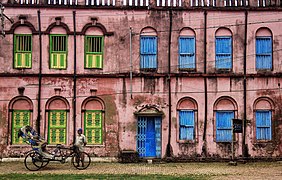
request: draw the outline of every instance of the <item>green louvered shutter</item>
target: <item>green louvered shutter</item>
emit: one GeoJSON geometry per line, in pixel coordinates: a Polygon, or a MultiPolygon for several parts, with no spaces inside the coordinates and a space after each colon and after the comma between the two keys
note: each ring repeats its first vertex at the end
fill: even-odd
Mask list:
{"type": "Polygon", "coordinates": [[[32,58],[32,35],[20,34],[14,36],[14,67],[17,68],[31,68],[32,62],[31,64],[32,58]]]}
{"type": "Polygon", "coordinates": [[[67,67],[67,36],[65,35],[50,35],[50,67],[53,69],[66,69],[67,67]]]}
{"type": "Polygon", "coordinates": [[[104,41],[104,37],[102,36],[86,36],[85,39],[85,68],[97,68],[102,69],[103,67],[103,57],[104,41]]]}
{"type": "Polygon", "coordinates": [[[26,125],[30,125],[30,116],[31,114],[29,110],[14,110],[12,113],[12,144],[25,144],[22,138],[18,138],[18,130],[22,127],[26,125]]]}
{"type": "Polygon", "coordinates": [[[66,138],[67,112],[64,110],[53,110],[49,112],[49,125],[48,140],[49,144],[66,144],[66,138]]]}
{"type": "Polygon", "coordinates": [[[102,120],[102,111],[96,110],[87,110],[85,113],[85,119],[84,123],[85,129],[85,135],[87,139],[87,143],[90,144],[102,144],[102,127],[103,129],[102,120]]]}

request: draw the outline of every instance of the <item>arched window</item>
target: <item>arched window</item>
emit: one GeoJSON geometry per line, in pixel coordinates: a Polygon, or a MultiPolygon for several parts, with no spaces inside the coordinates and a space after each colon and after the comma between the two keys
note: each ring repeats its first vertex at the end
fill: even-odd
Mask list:
{"type": "Polygon", "coordinates": [[[256,70],[272,70],[272,55],[273,51],[272,50],[272,34],[270,30],[266,28],[260,28],[256,33],[256,70]]]}
{"type": "Polygon", "coordinates": [[[61,18],[56,18],[56,22],[51,24],[47,29],[47,33],[48,31],[50,33],[49,38],[49,43],[50,63],[50,68],[53,69],[65,69],[67,68],[67,64],[68,44],[68,36],[69,30],[66,24],[65,24],[61,22],[61,18]]]}
{"type": "Polygon", "coordinates": [[[178,115],[179,123],[179,140],[194,140],[196,136],[196,129],[197,109],[197,105],[196,101],[191,98],[184,98],[180,100],[177,106],[178,115]]]}
{"type": "Polygon", "coordinates": [[[28,68],[32,68],[32,32],[30,28],[26,26],[20,26],[16,28],[14,32],[14,68],[21,68],[19,69],[28,68]]]}
{"type": "Polygon", "coordinates": [[[22,126],[29,125],[31,126],[32,112],[33,106],[31,100],[26,97],[17,97],[12,100],[10,104],[11,116],[11,140],[12,144],[25,144],[22,142],[22,138],[18,138],[18,134],[17,136],[18,131],[22,126]]]}
{"type": "Polygon", "coordinates": [[[66,144],[67,138],[67,115],[69,110],[69,106],[67,101],[64,98],[60,97],[54,97],[47,102],[46,109],[48,121],[48,143],[51,144],[66,144]]]}
{"type": "Polygon", "coordinates": [[[215,51],[216,57],[215,56],[216,61],[215,64],[216,69],[221,70],[231,70],[232,68],[232,35],[230,30],[226,28],[221,28],[216,31],[215,42],[215,51]]]}
{"type": "Polygon", "coordinates": [[[236,117],[235,113],[237,112],[237,105],[235,101],[232,98],[228,97],[221,97],[216,101],[214,105],[215,117],[215,122],[216,138],[216,142],[231,142],[232,140],[232,119],[236,117]]]}
{"type": "Polygon", "coordinates": [[[152,28],[149,27],[145,28],[141,31],[140,40],[140,69],[143,70],[157,70],[157,35],[156,31],[152,28]]]}
{"type": "Polygon", "coordinates": [[[84,101],[84,102],[82,106],[82,112],[84,120],[83,121],[83,125],[85,134],[87,141],[88,144],[97,145],[103,144],[103,139],[104,119],[104,105],[102,101],[100,99],[96,98],[89,98],[84,101]]]}
{"type": "Polygon", "coordinates": [[[195,70],[196,66],[195,57],[195,32],[192,30],[188,28],[185,28],[181,30],[179,38],[179,50],[178,48],[179,54],[179,70],[195,70]]]}
{"type": "Polygon", "coordinates": [[[255,118],[256,129],[255,127],[256,134],[256,140],[262,141],[272,140],[272,115],[273,105],[272,101],[268,98],[260,98],[256,100],[254,104],[255,118]]]}
{"type": "Polygon", "coordinates": [[[85,51],[85,68],[98,68],[102,69],[103,68],[103,64],[104,44],[104,35],[102,30],[98,27],[92,26],[94,27],[89,27],[86,32],[85,37],[84,49],[85,51]]]}

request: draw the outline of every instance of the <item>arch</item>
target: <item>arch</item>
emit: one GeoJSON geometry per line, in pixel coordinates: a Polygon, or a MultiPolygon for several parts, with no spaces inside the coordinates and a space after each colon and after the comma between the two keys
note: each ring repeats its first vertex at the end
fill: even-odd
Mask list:
{"type": "Polygon", "coordinates": [[[66,34],[71,34],[69,27],[64,23],[62,22],[56,23],[58,22],[53,22],[55,23],[50,24],[46,30],[46,33],[49,34],[50,34],[52,29],[56,27],[61,27],[65,29],[66,30],[66,34]]]}
{"type": "Polygon", "coordinates": [[[105,27],[105,26],[100,23],[96,23],[95,26],[93,23],[90,23],[86,24],[83,28],[81,32],[82,35],[85,35],[87,30],[90,28],[95,27],[95,28],[99,28],[103,33],[103,35],[108,36],[110,36],[114,34],[113,32],[108,32],[105,27]]]}
{"type": "Polygon", "coordinates": [[[90,98],[85,99],[82,104],[82,110],[104,110],[105,108],[104,103],[100,98],[96,97],[88,97],[90,98]]]}
{"type": "Polygon", "coordinates": [[[16,96],[18,97],[14,97],[10,102],[9,105],[9,109],[12,110],[28,110],[32,111],[33,109],[33,104],[30,98],[29,98],[25,96],[16,96]]]}
{"type": "Polygon", "coordinates": [[[185,109],[196,110],[198,109],[198,106],[196,101],[192,98],[188,97],[183,97],[185,98],[180,99],[177,105],[177,110],[185,109]]]}
{"type": "Polygon", "coordinates": [[[238,109],[238,107],[236,101],[232,98],[227,96],[223,96],[219,98],[215,101],[214,106],[214,108],[213,109],[217,111],[220,110],[226,110],[237,111],[238,109]]]}
{"type": "Polygon", "coordinates": [[[188,27],[185,27],[181,29],[179,33],[180,36],[195,36],[195,34],[196,34],[194,30],[188,27]]]}
{"type": "Polygon", "coordinates": [[[15,30],[19,27],[27,27],[32,33],[33,34],[38,34],[38,33],[34,27],[30,22],[26,21],[23,22],[25,23],[21,23],[21,21],[17,21],[19,22],[14,23],[11,27],[9,31],[6,31],[7,34],[14,34],[15,30]]]}
{"type": "Polygon", "coordinates": [[[254,110],[273,110],[274,108],[274,104],[272,100],[270,98],[266,97],[261,97],[257,98],[254,102],[254,106],[253,104],[254,110]]]}
{"type": "Polygon", "coordinates": [[[231,30],[225,27],[221,27],[217,29],[215,33],[215,36],[232,36],[232,34],[231,30]]]}
{"type": "Polygon", "coordinates": [[[272,32],[269,28],[265,27],[261,27],[257,29],[256,33],[256,37],[260,37],[271,36],[272,38],[272,32]]]}
{"type": "Polygon", "coordinates": [[[46,106],[46,110],[50,110],[54,109],[59,110],[69,110],[70,107],[68,102],[64,97],[58,96],[56,96],[51,98],[47,101],[46,106]]]}
{"type": "Polygon", "coordinates": [[[145,36],[157,36],[157,32],[156,29],[155,29],[152,27],[148,26],[144,28],[140,31],[140,35],[145,36]]]}

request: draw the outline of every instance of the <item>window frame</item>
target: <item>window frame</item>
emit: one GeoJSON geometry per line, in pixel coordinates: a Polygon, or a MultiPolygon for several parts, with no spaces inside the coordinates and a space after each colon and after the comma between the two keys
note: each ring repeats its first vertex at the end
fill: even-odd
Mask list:
{"type": "MultiPolygon", "coordinates": [[[[101,110],[85,110],[84,115],[84,128],[85,136],[87,140],[87,144],[90,145],[103,145],[104,141],[103,134],[104,134],[103,130],[104,128],[103,111],[101,110]],[[100,126],[96,127],[98,126],[87,127],[87,119],[88,113],[99,113],[100,115],[100,126]],[[97,130],[100,130],[100,139],[98,143],[96,143],[95,139],[95,132],[94,134],[94,143],[91,143],[91,141],[89,141],[88,137],[88,133],[87,133],[89,129],[94,130],[94,133],[96,129],[97,130]]],[[[92,120],[93,121],[95,122],[96,119],[92,120]]]]}
{"type": "Polygon", "coordinates": [[[49,110],[48,113],[48,129],[47,140],[48,144],[52,145],[59,144],[66,144],[67,140],[67,121],[68,119],[67,114],[67,110],[49,110]],[[64,128],[65,132],[64,133],[64,142],[57,141],[53,143],[52,144],[51,137],[52,139],[51,134],[51,128],[52,130],[53,126],[51,126],[51,116],[53,112],[57,113],[64,112],[65,116],[65,120],[64,120],[65,122],[63,126],[56,126],[55,124],[54,128],[57,129],[62,128],[60,129],[64,128]]]}
{"type": "Polygon", "coordinates": [[[261,142],[273,141],[272,140],[272,123],[273,125],[272,120],[272,111],[270,110],[255,110],[255,131],[256,129],[255,137],[256,141],[261,142]],[[257,113],[260,112],[261,114],[261,112],[265,113],[265,112],[269,113],[269,123],[268,127],[267,125],[260,125],[260,127],[258,127],[258,120],[257,113]],[[258,128],[268,128],[269,130],[269,135],[268,133],[269,139],[258,139],[258,128]]]}
{"type": "Polygon", "coordinates": [[[232,119],[235,118],[235,110],[216,110],[215,113],[216,113],[215,126],[215,139],[216,143],[231,143],[232,141],[233,136],[232,127],[232,119]],[[231,118],[229,123],[230,125],[231,126],[222,127],[224,126],[218,127],[219,123],[218,113],[233,113],[233,117],[231,118]],[[218,136],[219,138],[218,133],[219,135],[218,130],[227,130],[231,132],[229,133],[228,134],[229,137],[231,135],[230,139],[225,140],[219,139],[218,140],[218,136]]]}
{"type": "MultiPolygon", "coordinates": [[[[158,36],[156,35],[141,35],[140,38],[140,70],[147,70],[156,71],[158,67],[158,36]],[[149,39],[150,38],[154,39],[155,47],[151,48],[154,49],[154,52],[146,52],[146,51],[143,47],[144,43],[143,45],[145,39],[149,39]],[[148,58],[150,55],[153,56],[154,59],[152,60],[147,60],[148,58]],[[143,64],[147,64],[148,66],[149,67],[144,67],[147,66],[143,64]],[[146,58],[147,56],[147,59],[146,58]],[[152,61],[154,62],[151,62],[152,61]]],[[[147,45],[146,47],[148,48],[147,45]]]]}
{"type": "Polygon", "coordinates": [[[50,44],[49,51],[49,57],[50,55],[49,61],[49,65],[50,69],[67,69],[68,50],[68,35],[64,34],[50,34],[49,37],[49,46],[50,44]],[[51,37],[65,37],[65,51],[54,51],[53,48],[53,38],[51,37]],[[54,59],[52,58],[53,54],[58,54],[63,55],[65,56],[64,61],[64,65],[61,65],[61,60],[58,61],[60,62],[58,66],[52,65],[55,63],[51,61],[54,59]]]}
{"type": "Polygon", "coordinates": [[[196,128],[195,130],[196,124],[196,111],[191,109],[187,110],[183,109],[179,110],[178,110],[179,126],[179,130],[178,128],[179,133],[178,138],[180,142],[193,141],[197,140],[196,139],[196,128]],[[181,119],[181,112],[193,112],[193,125],[191,124],[185,125],[183,124],[182,126],[181,119]],[[192,138],[187,138],[185,139],[181,138],[182,130],[181,132],[181,127],[185,127],[186,131],[186,133],[188,129],[192,127],[192,129],[193,133],[192,138]]]}
{"type": "Polygon", "coordinates": [[[215,36],[215,69],[217,70],[221,70],[225,71],[223,70],[231,71],[233,67],[233,40],[232,36],[215,36]],[[230,52],[218,52],[218,43],[219,43],[218,39],[229,39],[230,43],[229,41],[230,52]],[[221,67],[222,65],[219,66],[219,63],[222,64],[222,62],[218,62],[226,59],[222,58],[224,59],[218,58],[222,56],[231,56],[227,59],[226,57],[227,61],[229,58],[230,60],[231,61],[224,64],[230,63],[231,64],[227,66],[229,67],[221,67]]]}
{"type": "MultiPolygon", "coordinates": [[[[84,45],[84,68],[87,69],[103,69],[104,55],[104,36],[100,35],[85,35],[84,42],[85,40],[84,45]],[[100,43],[101,48],[101,52],[87,52],[88,48],[88,38],[102,38],[101,41],[101,45],[100,43]],[[88,55],[101,55],[100,66],[96,66],[95,68],[94,64],[92,67],[88,67],[87,56],[88,55]]],[[[97,60],[96,60],[96,64],[97,64],[97,60]]],[[[91,61],[95,61],[95,60],[93,60],[91,61]]]]}
{"type": "MultiPolygon", "coordinates": [[[[273,69],[273,40],[272,36],[256,36],[255,43],[255,61],[256,71],[272,71],[273,69]],[[267,52],[258,52],[258,39],[269,39],[271,44],[270,43],[271,51],[272,52],[265,53],[267,52]],[[268,62],[269,61],[271,62],[266,63],[264,64],[268,64],[270,63],[271,65],[271,67],[267,68],[268,67],[262,68],[264,67],[258,67],[258,56],[269,56],[268,62]]],[[[264,43],[263,45],[265,45],[264,43]]]]}
{"type": "MultiPolygon", "coordinates": [[[[32,44],[33,38],[32,34],[14,34],[14,42],[13,57],[14,55],[13,62],[13,67],[16,69],[31,69],[32,67],[32,50],[33,48],[32,44]],[[30,46],[30,51],[20,50],[18,50],[17,36],[18,37],[25,37],[23,36],[31,38],[30,39],[30,44],[26,45],[29,46],[30,46]],[[17,65],[19,60],[17,58],[17,54],[29,54],[30,58],[26,60],[26,56],[24,59],[25,59],[25,62],[23,63],[24,60],[20,60],[22,64],[24,64],[26,65],[19,66],[17,65]],[[29,61],[28,63],[26,62],[29,61]]],[[[26,46],[25,43],[24,46],[26,46]]],[[[23,58],[22,56],[21,58],[23,58]]]]}
{"type": "Polygon", "coordinates": [[[18,138],[17,135],[18,131],[22,126],[26,125],[30,125],[31,123],[31,110],[12,110],[12,116],[11,120],[12,118],[11,129],[11,144],[14,145],[24,145],[25,143],[22,138],[18,138]],[[16,112],[21,113],[26,113],[24,112],[28,113],[29,119],[28,118],[28,123],[25,124],[24,122],[19,125],[20,126],[15,125],[15,122],[14,115],[16,112]],[[19,139],[19,143],[15,143],[17,142],[13,140],[17,140],[15,139],[19,139]]]}
{"type": "MultiPolygon", "coordinates": [[[[178,69],[181,70],[195,70],[196,68],[196,40],[195,36],[187,36],[181,35],[183,36],[179,36],[178,41],[178,69]],[[190,43],[186,46],[190,46],[190,44],[191,43],[193,47],[192,51],[195,51],[193,52],[181,52],[181,50],[183,50],[182,46],[185,46],[183,41],[182,43],[181,40],[182,39],[192,39],[193,42],[188,42],[190,43]],[[180,66],[185,66],[186,64],[181,63],[181,56],[185,56],[186,54],[188,57],[192,57],[193,61],[192,65],[191,66],[193,67],[189,67],[190,65],[190,61],[187,65],[188,67],[182,67],[180,66]]],[[[188,59],[188,62],[190,59],[190,58],[186,58],[188,59]]],[[[190,50],[189,48],[185,50],[190,50]]]]}

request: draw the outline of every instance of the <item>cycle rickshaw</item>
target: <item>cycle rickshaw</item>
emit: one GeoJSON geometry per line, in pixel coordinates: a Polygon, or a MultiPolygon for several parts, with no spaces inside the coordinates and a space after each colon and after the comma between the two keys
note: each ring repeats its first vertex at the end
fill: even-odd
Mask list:
{"type": "Polygon", "coordinates": [[[46,150],[46,146],[47,144],[33,128],[29,126],[24,126],[19,130],[18,135],[18,137],[22,137],[26,143],[31,145],[32,149],[32,150],[27,152],[24,161],[25,166],[28,170],[32,171],[36,171],[48,165],[50,161],[57,161],[63,163],[67,162],[67,160],[70,156],[71,162],[75,168],[79,169],[80,170],[86,169],[90,164],[91,163],[91,159],[89,155],[85,152],[81,152],[78,147],[74,145],[70,147],[66,147],[60,144],[57,144],[56,147],[52,153],[50,153],[46,150]]]}

